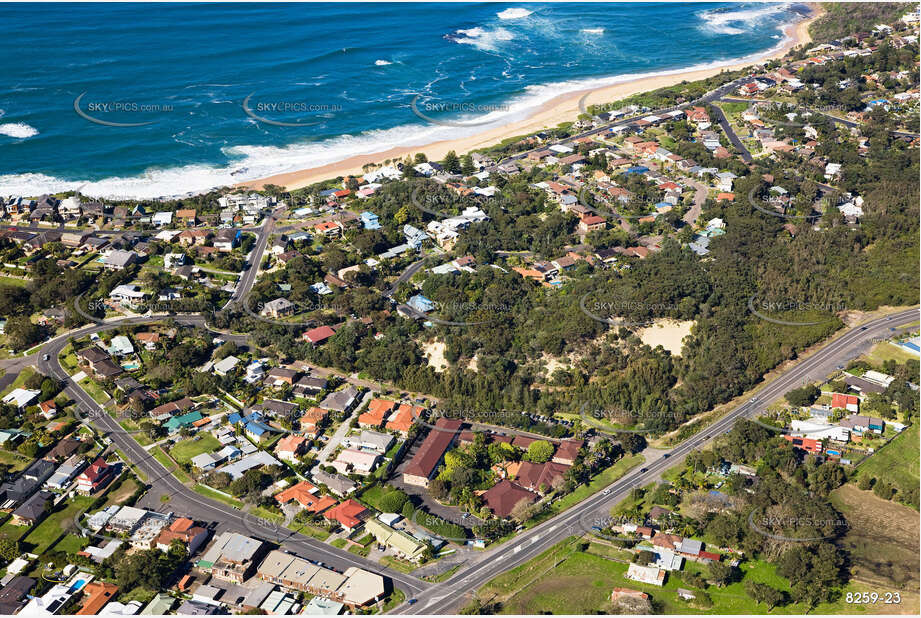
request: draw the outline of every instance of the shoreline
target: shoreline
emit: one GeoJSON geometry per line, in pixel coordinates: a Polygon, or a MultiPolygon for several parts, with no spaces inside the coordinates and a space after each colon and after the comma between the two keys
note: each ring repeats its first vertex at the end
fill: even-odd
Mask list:
{"type": "Polygon", "coordinates": [[[684,81],[695,81],[711,77],[725,71],[731,71],[783,57],[793,48],[811,42],[808,32],[809,25],[824,13],[818,4],[810,3],[810,15],[794,24],[789,25],[784,29],[785,40],[778,46],[761,55],[747,58],[730,64],[697,69],[681,69],[669,73],[638,78],[597,88],[585,89],[562,94],[543,103],[524,119],[466,137],[408,146],[400,146],[373,153],[352,156],[337,162],[238,183],[234,188],[261,189],[267,184],[279,185],[288,190],[300,189],[315,183],[338,177],[364,175],[363,165],[379,164],[388,159],[400,159],[423,152],[429,160],[440,161],[451,149],[460,154],[494,145],[506,139],[554,127],[563,122],[574,120],[580,113],[578,102],[587,95],[586,105],[613,102],[637,94],[675,85],[684,81]]]}

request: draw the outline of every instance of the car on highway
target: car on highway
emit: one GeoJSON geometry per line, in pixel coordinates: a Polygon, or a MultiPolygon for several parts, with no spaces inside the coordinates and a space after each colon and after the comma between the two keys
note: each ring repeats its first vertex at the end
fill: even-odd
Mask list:
{"type": "Polygon", "coordinates": [[[750,400],[751,403],[753,403],[757,401],[757,397],[752,397],[750,400]]]}
{"type": "Polygon", "coordinates": [[[670,455],[670,453],[664,453],[662,456],[663,459],[667,459],[670,455]]]}
{"type": "Polygon", "coordinates": [[[601,493],[604,495],[609,495],[611,492],[611,488],[607,488],[601,493]]]}
{"type": "Polygon", "coordinates": [[[412,598],[407,601],[408,604],[412,605],[418,602],[416,598],[412,598]]]}
{"type": "Polygon", "coordinates": [[[49,354],[45,354],[42,356],[42,360],[44,361],[48,361],[50,358],[49,354]]]}
{"type": "Polygon", "coordinates": [[[642,473],[644,473],[648,471],[648,468],[644,467],[640,469],[641,474],[642,473]]]}

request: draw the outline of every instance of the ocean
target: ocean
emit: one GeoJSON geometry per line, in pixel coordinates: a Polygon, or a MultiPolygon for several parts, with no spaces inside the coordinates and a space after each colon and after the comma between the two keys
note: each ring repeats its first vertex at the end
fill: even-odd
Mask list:
{"type": "Polygon", "coordinates": [[[807,9],[798,3],[527,4],[434,3],[210,4],[106,4],[0,4],[0,22],[5,25],[0,77],[0,193],[31,195],[78,188],[88,196],[146,198],[180,195],[280,173],[332,163],[356,155],[470,135],[524,117],[556,95],[655,73],[727,63],[771,49],[783,43],[783,29],[807,9]]]}

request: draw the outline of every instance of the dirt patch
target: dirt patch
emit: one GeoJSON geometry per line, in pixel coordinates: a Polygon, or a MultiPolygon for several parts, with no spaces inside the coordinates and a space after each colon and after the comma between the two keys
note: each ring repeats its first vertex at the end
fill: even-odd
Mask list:
{"type": "Polygon", "coordinates": [[[652,326],[637,330],[637,334],[642,341],[653,349],[660,345],[673,355],[680,356],[683,345],[683,339],[689,334],[696,321],[657,320],[652,326]]]}
{"type": "Polygon", "coordinates": [[[862,491],[853,484],[846,484],[831,494],[832,502],[844,515],[849,525],[848,532],[838,543],[850,552],[853,578],[878,588],[881,593],[887,590],[917,591],[919,584],[919,524],[921,520],[918,512],[906,506],[879,498],[870,491],[862,491]]]}
{"type": "Polygon", "coordinates": [[[448,365],[448,363],[445,358],[446,344],[438,341],[431,341],[420,345],[429,365],[437,372],[444,372],[448,365]]]}

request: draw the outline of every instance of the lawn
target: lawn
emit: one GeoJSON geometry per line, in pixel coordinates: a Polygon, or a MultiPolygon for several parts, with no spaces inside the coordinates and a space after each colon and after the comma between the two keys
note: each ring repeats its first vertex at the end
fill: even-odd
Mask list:
{"type": "Polygon", "coordinates": [[[22,370],[12,383],[0,392],[0,396],[4,396],[17,388],[21,388],[28,379],[36,373],[35,369],[30,366],[26,366],[22,370]]]}
{"type": "Polygon", "coordinates": [[[70,554],[75,554],[83,550],[90,542],[90,540],[74,534],[68,534],[53,546],[55,551],[61,551],[70,554]]]}
{"type": "Polygon", "coordinates": [[[10,472],[17,472],[26,468],[33,460],[16,452],[0,449],[0,464],[10,466],[10,472]]]}
{"type": "Polygon", "coordinates": [[[389,556],[383,556],[379,561],[381,565],[388,567],[400,572],[408,574],[417,568],[415,564],[389,556]]]}
{"type": "Polygon", "coordinates": [[[875,366],[881,366],[886,360],[894,360],[899,364],[903,364],[908,360],[918,358],[905,350],[889,342],[881,342],[875,346],[866,356],[867,360],[875,366]]]}
{"type": "Polygon", "coordinates": [[[204,496],[226,504],[234,508],[241,509],[243,505],[241,501],[224,495],[202,484],[196,484],[193,489],[198,493],[204,496]]]}
{"type": "Polygon", "coordinates": [[[186,463],[190,462],[192,458],[200,454],[213,452],[221,448],[221,443],[211,435],[206,433],[200,433],[192,437],[177,443],[170,449],[170,454],[178,463],[186,463]]]}
{"type": "Polygon", "coordinates": [[[322,528],[307,524],[301,524],[293,521],[287,528],[293,531],[314,538],[321,541],[326,541],[330,535],[330,532],[322,528]]]}
{"type": "Polygon", "coordinates": [[[405,599],[405,595],[401,589],[394,588],[390,595],[386,597],[381,608],[380,613],[385,614],[403,603],[405,599]]]}
{"type": "Polygon", "coordinates": [[[40,554],[46,551],[72,524],[74,518],[83,513],[96,499],[91,496],[77,496],[63,503],[63,507],[50,514],[36,526],[30,530],[29,534],[21,539],[20,544],[24,551],[40,554]]]}
{"type": "Polygon", "coordinates": [[[903,491],[912,487],[917,488],[919,483],[919,461],[921,461],[921,449],[919,449],[919,427],[917,423],[908,427],[898,436],[885,446],[862,462],[857,469],[856,478],[863,476],[869,476],[886,481],[903,491]]]}
{"type": "Polygon", "coordinates": [[[179,466],[173,461],[170,458],[160,445],[150,450],[155,459],[176,477],[181,483],[188,483],[192,481],[191,477],[186,473],[184,469],[179,466]]]}

